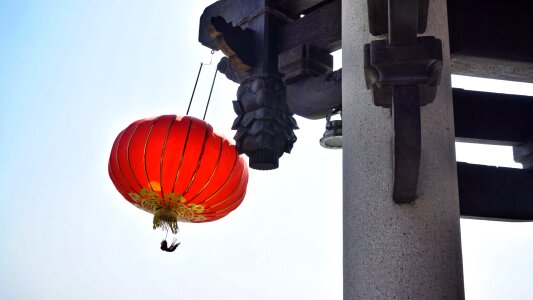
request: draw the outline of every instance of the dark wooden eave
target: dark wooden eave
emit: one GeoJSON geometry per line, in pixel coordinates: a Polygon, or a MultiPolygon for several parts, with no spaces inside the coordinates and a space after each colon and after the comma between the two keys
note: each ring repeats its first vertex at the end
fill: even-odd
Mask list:
{"type": "MultiPolygon", "coordinates": [[[[505,0],[448,0],[452,73],[528,82],[533,82],[533,1],[505,0]]],[[[341,48],[341,0],[281,0],[275,1],[221,0],[208,7],[202,15],[199,40],[208,47],[217,48],[213,38],[204,29],[213,16],[222,16],[228,22],[248,28],[258,30],[249,17],[261,11],[264,7],[272,4],[290,19],[279,28],[279,40],[276,51],[280,54],[299,45],[307,44],[330,52],[341,48]]],[[[514,152],[525,157],[531,157],[532,144],[524,144],[533,136],[533,97],[518,96],[453,89],[455,127],[457,139],[517,146],[514,152]]],[[[497,220],[533,221],[533,170],[500,168],[462,163],[457,163],[461,216],[497,220]]],[[[308,117],[323,117],[324,112],[340,105],[341,85],[340,77],[328,81],[326,75],[303,82],[288,88],[289,102],[311,86],[319,88],[321,96],[310,100],[311,105],[304,106],[294,101],[293,109],[308,117]],[[326,94],[330,102],[316,104],[326,94]]],[[[242,76],[229,76],[238,83],[242,76]]]]}
{"type": "MultiPolygon", "coordinates": [[[[246,22],[250,16],[259,11],[264,7],[264,1],[234,0],[222,0],[216,2],[205,8],[203,13],[200,18],[199,31],[199,42],[212,49],[219,50],[215,42],[215,37],[209,35],[207,30],[213,17],[222,17],[226,22],[230,22],[235,26],[240,25],[246,22]]],[[[245,25],[243,29],[249,27],[245,25]]]]}
{"type": "Polygon", "coordinates": [[[517,145],[526,143],[533,133],[533,97],[514,95],[453,89],[455,128],[456,138],[464,140],[472,140],[486,143],[506,145],[517,145]]]}
{"type": "MultiPolygon", "coordinates": [[[[526,82],[533,82],[533,29],[533,1],[511,0],[448,0],[448,8],[452,73],[456,74],[526,82]]],[[[315,10],[331,1],[279,0],[280,5],[292,12],[302,12],[315,10]]],[[[341,36],[340,17],[330,18],[328,22],[338,22],[327,26],[314,26],[309,20],[305,27],[315,29],[310,31],[324,31],[320,36],[329,38],[338,36],[338,42],[340,46],[341,36]]],[[[318,20],[315,24],[322,24],[324,17],[313,17],[318,20]]],[[[297,37],[297,33],[290,36],[297,37]]]]}
{"type": "Polygon", "coordinates": [[[341,48],[342,30],[340,18],[341,12],[341,0],[331,1],[312,11],[307,15],[290,24],[288,24],[281,29],[279,45],[280,53],[291,49],[300,45],[310,45],[327,51],[332,52],[341,48]]]}
{"type": "MultiPolygon", "coordinates": [[[[457,74],[526,82],[533,82],[533,29],[533,1],[509,0],[448,0],[449,27],[452,73],[457,74]]],[[[340,9],[336,17],[331,16],[331,0],[277,0],[278,7],[296,21],[283,28],[281,34],[280,53],[298,44],[309,43],[331,51],[339,49],[341,42],[341,26],[340,9]],[[302,13],[311,18],[298,18],[302,13]],[[322,43],[319,39],[327,39],[322,43]]],[[[255,1],[244,0],[216,1],[201,18],[200,40],[203,44],[214,48],[212,38],[208,36],[203,28],[212,16],[210,12],[216,12],[235,25],[245,21],[246,17],[260,10],[255,1]]]]}
{"type": "Polygon", "coordinates": [[[327,2],[330,2],[330,0],[278,0],[278,4],[279,6],[292,14],[303,14],[307,12],[320,5],[322,5],[327,2]]]}
{"type": "MultiPolygon", "coordinates": [[[[279,40],[276,48],[279,54],[300,45],[310,45],[327,51],[332,52],[341,48],[341,44],[342,34],[340,17],[341,13],[341,0],[329,0],[327,1],[284,1],[285,5],[293,4],[298,7],[295,11],[305,8],[308,13],[300,19],[300,14],[292,15],[289,13],[285,16],[289,19],[294,18],[293,21],[289,22],[280,29],[279,36],[279,40]]],[[[210,24],[211,18],[219,16],[223,17],[226,22],[230,22],[235,26],[240,25],[243,29],[250,27],[249,21],[251,16],[261,11],[268,1],[228,0],[224,0],[216,2],[205,9],[200,19],[199,40],[205,46],[218,50],[218,47],[215,42],[215,38],[209,35],[206,30],[210,24]]]]}
{"type": "Polygon", "coordinates": [[[528,170],[494,167],[462,163],[457,163],[458,176],[460,207],[461,216],[467,217],[496,220],[533,221],[533,170],[528,170]]]}
{"type": "Polygon", "coordinates": [[[533,29],[533,1],[511,0],[448,0],[448,10],[451,54],[452,58],[452,72],[456,74],[526,82],[533,82],[533,29]]]}

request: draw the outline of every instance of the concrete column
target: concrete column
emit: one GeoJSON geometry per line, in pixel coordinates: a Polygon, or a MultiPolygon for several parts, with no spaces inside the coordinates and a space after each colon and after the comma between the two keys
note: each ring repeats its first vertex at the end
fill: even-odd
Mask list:
{"type": "Polygon", "coordinates": [[[446,1],[431,0],[427,35],[433,35],[442,40],[444,49],[444,64],[443,77],[435,102],[422,108],[422,153],[419,192],[420,196],[414,204],[398,205],[392,201],[392,123],[390,110],[374,106],[371,92],[366,89],[363,71],[363,45],[376,38],[369,34],[367,10],[367,0],[343,0],[343,34],[343,102],[344,208],[344,299],[464,299],[460,230],[458,193],[454,141],[454,128],[450,73],[450,63],[446,1]]]}

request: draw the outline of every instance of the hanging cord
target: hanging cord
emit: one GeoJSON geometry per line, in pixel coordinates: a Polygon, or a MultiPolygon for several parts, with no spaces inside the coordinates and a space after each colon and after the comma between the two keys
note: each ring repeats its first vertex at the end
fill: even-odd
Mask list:
{"type": "MultiPolygon", "coordinates": [[[[212,50],[211,53],[211,57],[209,63],[205,63],[201,62],[200,66],[194,86],[190,100],[186,114],[187,115],[189,115],[190,110],[193,100],[197,86],[202,70],[204,65],[209,66],[207,65],[212,65],[213,58],[215,51],[216,50],[212,50]]],[[[217,74],[218,70],[215,68],[215,73],[211,87],[211,88],[208,100],[204,114],[203,119],[204,121],[207,112],[213,89],[217,74]]]]}
{"type": "Polygon", "coordinates": [[[216,68],[212,83],[208,99],[204,113],[203,118],[204,121],[205,119],[210,102],[211,97],[212,95],[213,89],[215,82],[218,71],[216,68]]]}
{"type": "Polygon", "coordinates": [[[202,69],[204,64],[201,61],[200,66],[196,80],[193,90],[188,107],[186,114],[187,115],[188,115],[190,110],[191,106],[193,100],[197,85],[202,69]]]}

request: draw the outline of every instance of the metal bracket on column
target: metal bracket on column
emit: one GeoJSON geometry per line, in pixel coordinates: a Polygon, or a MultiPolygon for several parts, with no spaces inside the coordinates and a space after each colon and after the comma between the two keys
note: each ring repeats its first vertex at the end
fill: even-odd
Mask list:
{"type": "Polygon", "coordinates": [[[416,199],[420,165],[421,145],[421,132],[420,107],[434,101],[442,70],[442,46],[440,40],[429,36],[417,37],[417,33],[423,33],[426,26],[428,0],[368,0],[370,25],[372,34],[379,34],[388,33],[388,40],[377,40],[365,45],[365,75],[368,88],[373,90],[375,105],[392,109],[394,134],[394,155],[393,159],[394,175],[393,199],[397,203],[410,203],[416,199]],[[382,22],[388,22],[386,27],[382,22]]]}

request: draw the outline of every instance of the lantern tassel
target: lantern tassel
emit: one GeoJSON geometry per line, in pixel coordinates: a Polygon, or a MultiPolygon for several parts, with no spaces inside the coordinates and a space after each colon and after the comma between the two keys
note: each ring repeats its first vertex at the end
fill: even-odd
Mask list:
{"type": "Polygon", "coordinates": [[[173,234],[177,234],[178,230],[179,230],[177,220],[178,222],[178,214],[172,210],[165,208],[160,208],[155,211],[154,215],[153,224],[153,229],[160,228],[164,230],[170,230],[173,234]]]}

